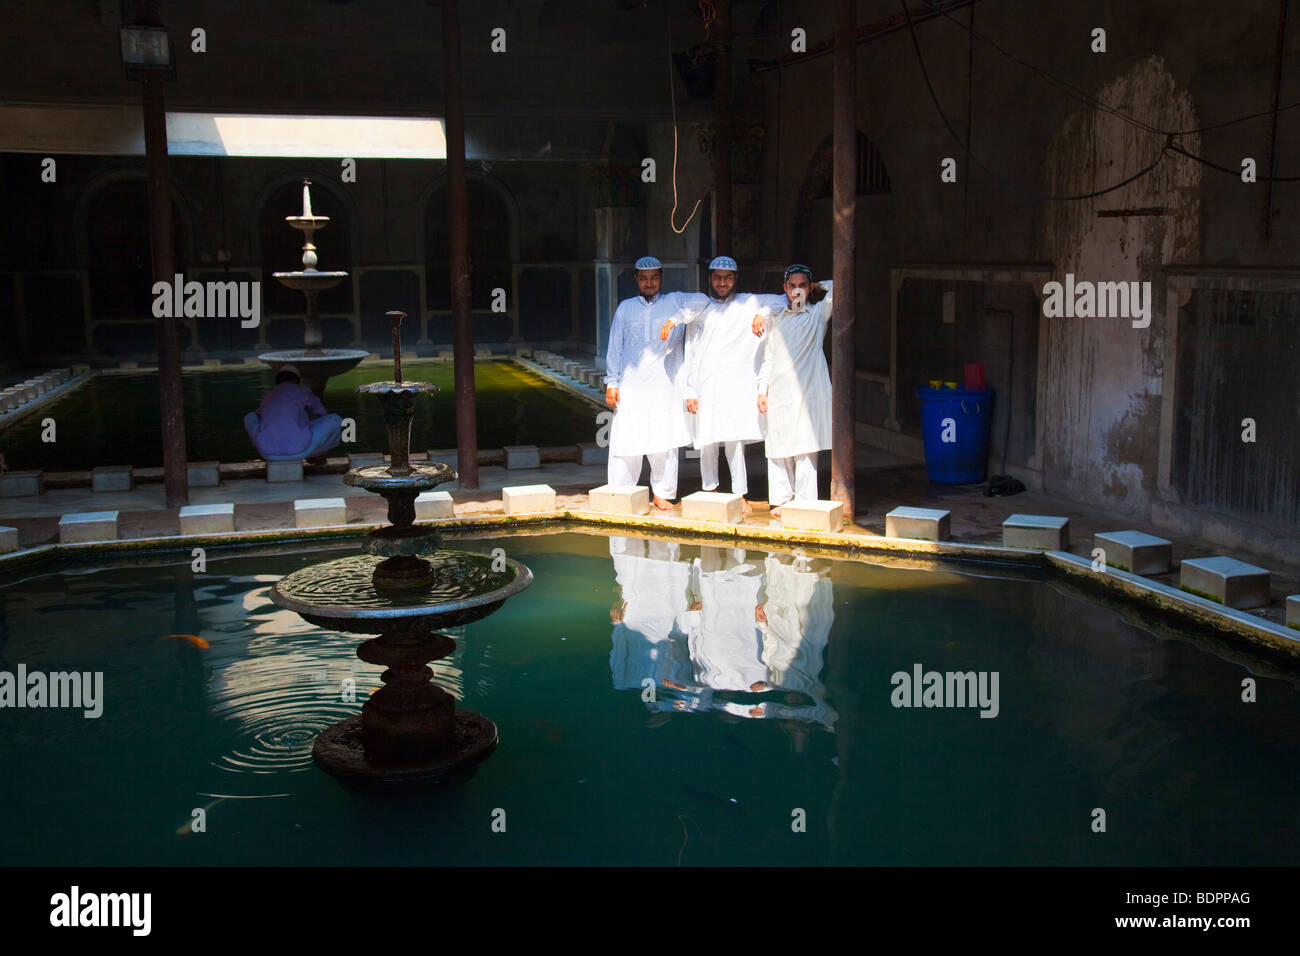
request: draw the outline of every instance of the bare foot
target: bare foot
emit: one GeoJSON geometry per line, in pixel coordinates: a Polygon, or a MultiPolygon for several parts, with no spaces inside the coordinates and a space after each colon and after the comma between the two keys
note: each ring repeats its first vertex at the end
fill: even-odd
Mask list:
{"type": "Polygon", "coordinates": [[[653,503],[655,507],[661,510],[671,510],[673,506],[672,503],[656,495],[653,498],[653,503]]]}
{"type": "Polygon", "coordinates": [[[771,689],[770,685],[764,681],[755,681],[749,688],[751,692],[764,692],[771,689]]]}
{"type": "Polygon", "coordinates": [[[742,497],[742,514],[747,515],[753,513],[753,505],[746,499],[742,497]]]}
{"type": "Polygon", "coordinates": [[[781,514],[781,510],[779,506],[770,509],[770,515],[775,518],[779,518],[781,514]]]}
{"type": "Polygon", "coordinates": [[[662,682],[664,686],[677,690],[682,691],[686,690],[685,686],[679,683],[669,679],[664,679],[662,682]]]}

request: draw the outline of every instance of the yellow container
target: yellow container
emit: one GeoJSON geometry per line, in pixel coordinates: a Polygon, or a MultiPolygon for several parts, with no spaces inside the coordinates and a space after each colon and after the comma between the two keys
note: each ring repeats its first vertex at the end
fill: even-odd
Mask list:
{"type": "Polygon", "coordinates": [[[943,386],[942,380],[929,380],[929,386],[933,389],[939,390],[943,386]]]}
{"type": "Polygon", "coordinates": [[[949,389],[956,390],[958,386],[956,381],[946,381],[943,383],[945,388],[949,389]]]}

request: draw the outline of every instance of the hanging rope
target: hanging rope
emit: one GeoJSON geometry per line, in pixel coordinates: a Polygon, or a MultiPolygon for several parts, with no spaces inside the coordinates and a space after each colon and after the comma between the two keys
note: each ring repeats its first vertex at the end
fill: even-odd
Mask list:
{"type": "Polygon", "coordinates": [[[673,206],[670,215],[670,226],[674,232],[680,235],[686,230],[698,209],[702,200],[698,200],[685,222],[678,228],[675,223],[675,216],[678,206],[678,194],[676,178],[677,174],[678,138],[676,117],[675,90],[673,79],[672,44],[671,37],[671,21],[666,21],[668,25],[668,44],[667,59],[672,116],[673,136],[673,165],[672,174],[673,206]]]}

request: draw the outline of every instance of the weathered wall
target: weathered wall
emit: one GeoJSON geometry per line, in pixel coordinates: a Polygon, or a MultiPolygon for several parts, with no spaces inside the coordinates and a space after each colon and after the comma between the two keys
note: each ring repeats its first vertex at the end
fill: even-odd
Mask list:
{"type": "MultiPolygon", "coordinates": [[[[1195,260],[1200,233],[1199,166],[1166,158],[1145,178],[1095,199],[1046,205],[1041,249],[1060,279],[1072,273],[1079,282],[1146,282],[1161,308],[1153,307],[1149,328],[1136,328],[1126,318],[1044,318],[1047,345],[1041,413],[1044,423],[1043,469],[1046,489],[1145,517],[1156,485],[1164,345],[1163,265],[1195,260]],[[1147,209],[1167,209],[1163,214],[1099,218],[1100,210],[1147,209]]],[[[1163,149],[1158,136],[1115,117],[1081,109],[1065,120],[1049,148],[1042,182],[1050,195],[1078,195],[1104,188],[1153,161],[1163,149]]],[[[1200,125],[1188,94],[1178,89],[1159,56],[1138,61],[1126,74],[1100,90],[1097,98],[1142,122],[1182,130],[1200,125]]],[[[1188,137],[1185,146],[1198,153],[1198,137],[1188,137]]]]}

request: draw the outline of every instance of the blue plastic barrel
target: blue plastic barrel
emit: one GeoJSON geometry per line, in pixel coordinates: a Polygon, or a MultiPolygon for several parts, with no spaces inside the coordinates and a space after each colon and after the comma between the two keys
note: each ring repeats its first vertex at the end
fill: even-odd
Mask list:
{"type": "Polygon", "coordinates": [[[993,389],[971,390],[918,386],[916,390],[921,403],[921,420],[927,472],[930,480],[939,483],[964,484],[981,482],[985,479],[993,389]]]}

